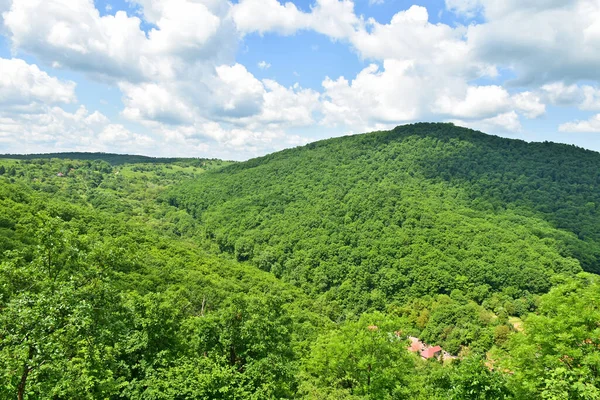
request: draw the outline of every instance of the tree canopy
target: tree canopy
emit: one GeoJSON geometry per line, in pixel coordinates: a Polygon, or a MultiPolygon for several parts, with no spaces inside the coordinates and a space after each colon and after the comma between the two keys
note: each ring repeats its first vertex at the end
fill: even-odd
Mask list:
{"type": "Polygon", "coordinates": [[[293,399],[600,399],[600,290],[598,278],[600,154],[569,146],[502,139],[447,124],[415,124],[393,130],[327,140],[240,163],[201,159],[150,159],[75,154],[5,158],[0,161],[0,319],[0,399],[293,399]],[[434,356],[407,349],[416,344],[433,350],[434,356]]]}

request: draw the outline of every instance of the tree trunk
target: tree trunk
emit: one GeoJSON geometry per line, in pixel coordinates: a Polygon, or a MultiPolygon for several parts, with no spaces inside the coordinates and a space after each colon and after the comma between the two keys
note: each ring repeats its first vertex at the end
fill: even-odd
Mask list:
{"type": "Polygon", "coordinates": [[[237,356],[233,345],[230,345],[230,354],[229,356],[230,360],[230,365],[233,366],[235,365],[237,356]]]}
{"type": "Polygon", "coordinates": [[[34,354],[34,349],[30,344],[28,358],[26,362],[25,362],[23,366],[23,370],[20,382],[17,387],[18,391],[17,396],[18,400],[23,400],[25,392],[26,384],[29,372],[31,371],[31,367],[27,364],[32,358],[34,354]]]}

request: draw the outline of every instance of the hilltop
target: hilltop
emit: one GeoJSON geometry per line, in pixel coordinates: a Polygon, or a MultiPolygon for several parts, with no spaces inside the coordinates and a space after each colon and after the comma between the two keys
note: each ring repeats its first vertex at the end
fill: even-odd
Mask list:
{"type": "Polygon", "coordinates": [[[581,269],[592,272],[599,272],[600,236],[600,154],[571,146],[548,143],[532,143],[492,136],[450,124],[422,124],[400,126],[393,130],[326,140],[233,165],[205,174],[172,190],[167,198],[170,203],[185,209],[202,223],[206,237],[215,241],[223,252],[234,254],[241,261],[248,261],[342,309],[360,311],[433,293],[450,293],[457,289],[482,302],[498,291],[509,292],[515,298],[548,291],[554,274],[574,273],[581,269]]]}

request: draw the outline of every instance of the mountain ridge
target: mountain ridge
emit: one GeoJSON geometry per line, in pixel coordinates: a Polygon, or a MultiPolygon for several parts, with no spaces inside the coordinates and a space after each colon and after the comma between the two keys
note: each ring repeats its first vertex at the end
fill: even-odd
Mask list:
{"type": "Polygon", "coordinates": [[[202,161],[214,161],[217,159],[212,159],[196,157],[156,157],[141,155],[98,152],[57,152],[55,153],[41,153],[19,154],[0,154],[0,159],[13,159],[22,160],[45,159],[61,159],[84,160],[90,161],[99,160],[105,161],[113,165],[118,165],[140,163],[150,163],[157,164],[164,163],[166,164],[179,162],[202,161]]]}

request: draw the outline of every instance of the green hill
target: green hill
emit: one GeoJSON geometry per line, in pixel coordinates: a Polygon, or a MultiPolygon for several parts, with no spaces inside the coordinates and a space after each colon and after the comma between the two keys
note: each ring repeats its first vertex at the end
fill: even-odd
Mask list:
{"type": "Polygon", "coordinates": [[[369,399],[600,399],[600,281],[598,273],[599,235],[597,206],[600,154],[568,146],[503,139],[446,124],[417,124],[381,132],[327,140],[236,164],[218,160],[154,160],[125,156],[70,153],[48,158],[0,159],[0,399],[369,399]],[[406,348],[421,345],[430,350],[411,352],[406,348]]]}
{"type": "Polygon", "coordinates": [[[389,132],[377,132],[322,141],[229,166],[181,185],[167,196],[170,203],[184,208],[201,221],[207,237],[213,239],[221,249],[272,273],[329,303],[358,312],[434,293],[450,293],[457,289],[480,303],[501,290],[515,297],[548,291],[555,273],[576,273],[582,266],[586,271],[599,272],[600,236],[600,154],[571,146],[504,139],[448,124],[416,124],[399,127],[389,132]]]}

